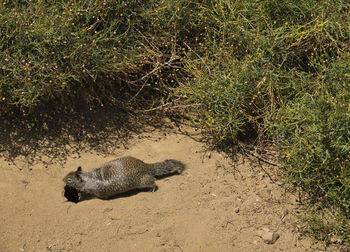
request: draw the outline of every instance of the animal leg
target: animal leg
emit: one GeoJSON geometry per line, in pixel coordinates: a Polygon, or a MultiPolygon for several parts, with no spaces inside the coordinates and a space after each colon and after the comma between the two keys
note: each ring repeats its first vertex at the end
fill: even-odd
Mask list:
{"type": "Polygon", "coordinates": [[[151,188],[153,193],[156,190],[157,186],[155,183],[155,179],[156,180],[153,176],[147,174],[145,175],[141,178],[140,183],[138,187],[139,188],[151,188]]]}

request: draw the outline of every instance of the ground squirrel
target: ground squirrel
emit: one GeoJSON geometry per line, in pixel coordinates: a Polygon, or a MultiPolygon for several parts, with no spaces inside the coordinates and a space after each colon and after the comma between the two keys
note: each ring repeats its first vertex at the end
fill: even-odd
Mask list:
{"type": "Polygon", "coordinates": [[[104,164],[100,167],[87,171],[82,171],[80,165],[77,170],[68,174],[63,180],[66,184],[66,187],[77,190],[78,192],[90,194],[94,195],[100,198],[106,199],[119,193],[120,193],[139,188],[150,188],[154,190],[156,187],[155,180],[155,176],[160,176],[170,174],[175,172],[180,173],[185,169],[185,165],[179,161],[171,159],[156,163],[148,164],[136,158],[128,156],[117,159],[104,164]]]}

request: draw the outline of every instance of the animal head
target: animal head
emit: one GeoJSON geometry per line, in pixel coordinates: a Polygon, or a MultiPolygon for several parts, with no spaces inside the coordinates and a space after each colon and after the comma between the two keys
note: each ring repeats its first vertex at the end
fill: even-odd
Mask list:
{"type": "Polygon", "coordinates": [[[66,184],[67,185],[73,188],[78,189],[82,188],[82,187],[84,183],[84,179],[83,181],[81,174],[82,176],[82,169],[80,165],[77,169],[77,171],[71,172],[66,175],[63,180],[66,184]]]}

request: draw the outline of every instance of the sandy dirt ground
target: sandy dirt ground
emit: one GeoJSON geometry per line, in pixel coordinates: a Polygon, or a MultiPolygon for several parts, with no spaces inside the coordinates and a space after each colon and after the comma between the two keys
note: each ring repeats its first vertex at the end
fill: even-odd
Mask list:
{"type": "MultiPolygon", "coordinates": [[[[180,131],[175,127],[168,131],[153,129],[133,135],[127,144],[109,147],[109,155],[103,154],[96,150],[103,142],[97,144],[92,151],[87,147],[80,151],[72,152],[59,162],[54,160],[49,164],[42,161],[28,162],[28,158],[18,157],[14,163],[2,157],[0,163],[0,251],[153,251],[325,251],[324,247],[298,232],[295,215],[300,211],[300,206],[292,193],[287,193],[266,174],[272,169],[268,165],[243,155],[238,155],[235,159],[228,158],[225,154],[207,150],[207,146],[200,141],[192,129],[184,128],[180,131]],[[132,155],[146,162],[154,162],[172,158],[184,162],[187,166],[183,174],[171,176],[157,180],[158,190],[154,192],[144,191],[136,191],[121,195],[113,200],[90,199],[76,203],[68,202],[64,196],[62,178],[69,172],[81,165],[86,170],[97,167],[107,161],[126,155],[132,155]],[[278,232],[280,238],[273,244],[265,244],[258,234],[263,228],[278,232]]],[[[75,143],[67,143],[73,151],[75,143]]],[[[114,134],[111,130],[110,137],[114,134]]]]}

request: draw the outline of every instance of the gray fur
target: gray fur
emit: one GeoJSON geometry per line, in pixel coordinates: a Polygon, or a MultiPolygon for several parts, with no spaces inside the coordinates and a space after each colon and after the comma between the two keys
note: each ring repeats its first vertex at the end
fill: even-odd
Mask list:
{"type": "Polygon", "coordinates": [[[63,180],[68,186],[72,187],[81,192],[94,195],[100,198],[104,198],[105,199],[120,193],[139,188],[151,188],[154,190],[156,187],[155,180],[156,180],[154,176],[160,176],[173,173],[175,172],[180,173],[185,169],[185,165],[179,161],[171,159],[152,164],[148,164],[134,157],[123,157],[104,164],[101,167],[87,171],[83,171],[78,167],[77,171],[69,173],[63,180]]]}
{"type": "Polygon", "coordinates": [[[181,162],[173,159],[167,159],[169,160],[165,160],[162,162],[154,163],[153,166],[153,175],[156,176],[160,176],[170,174],[176,172],[180,174],[185,169],[185,165],[181,162]]]}

